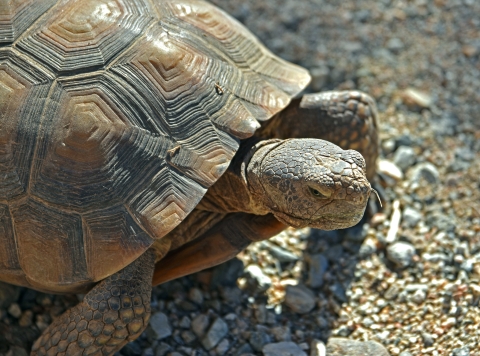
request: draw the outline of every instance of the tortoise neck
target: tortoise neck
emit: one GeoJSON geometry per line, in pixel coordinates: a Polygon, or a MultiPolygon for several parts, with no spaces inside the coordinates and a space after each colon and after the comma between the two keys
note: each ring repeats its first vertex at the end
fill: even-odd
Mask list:
{"type": "Polygon", "coordinates": [[[233,212],[244,212],[259,215],[264,215],[270,212],[263,203],[263,197],[259,197],[259,182],[248,172],[254,164],[258,164],[266,153],[265,146],[271,143],[275,143],[280,140],[273,140],[261,141],[256,137],[243,141],[238,151],[227,170],[214,185],[211,186],[197,207],[198,209],[216,212],[230,213],[233,212]]]}

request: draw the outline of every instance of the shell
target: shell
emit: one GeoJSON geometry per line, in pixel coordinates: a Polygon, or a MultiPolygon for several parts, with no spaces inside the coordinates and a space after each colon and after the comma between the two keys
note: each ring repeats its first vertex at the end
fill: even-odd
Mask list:
{"type": "Polygon", "coordinates": [[[223,174],[239,146],[239,140],[251,136],[259,125],[258,120],[266,120],[286,106],[292,98],[309,83],[309,75],[305,70],[275,57],[239,23],[217,8],[203,1],[93,0],[5,0],[0,5],[0,174],[3,178],[0,182],[0,280],[53,292],[73,292],[111,275],[131,262],[180,223],[198,203],[208,188],[223,174]]]}

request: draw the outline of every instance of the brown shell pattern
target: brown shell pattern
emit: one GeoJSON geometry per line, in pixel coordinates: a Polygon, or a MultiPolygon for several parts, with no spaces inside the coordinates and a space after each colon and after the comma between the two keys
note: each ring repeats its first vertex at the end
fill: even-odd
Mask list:
{"type": "Polygon", "coordinates": [[[157,239],[162,237],[179,224],[196,205],[209,187],[221,176],[238,148],[239,139],[250,137],[259,125],[257,120],[266,120],[286,106],[292,97],[307,85],[310,77],[306,71],[274,56],[238,22],[208,3],[194,0],[172,1],[146,0],[0,0],[0,177],[0,270],[0,280],[48,291],[65,292],[76,291],[117,271],[138,257],[157,239]]]}

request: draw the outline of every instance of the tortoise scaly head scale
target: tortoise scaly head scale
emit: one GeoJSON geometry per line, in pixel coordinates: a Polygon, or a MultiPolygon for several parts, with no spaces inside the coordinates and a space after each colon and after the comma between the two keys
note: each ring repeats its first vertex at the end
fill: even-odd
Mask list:
{"type": "Polygon", "coordinates": [[[318,139],[290,139],[286,140],[260,144],[247,166],[245,175],[250,192],[261,208],[274,214],[277,219],[286,224],[298,228],[308,226],[325,230],[331,230],[349,227],[360,221],[364,213],[372,189],[366,177],[366,167],[364,158],[355,150],[344,150],[332,143],[318,139]]]}

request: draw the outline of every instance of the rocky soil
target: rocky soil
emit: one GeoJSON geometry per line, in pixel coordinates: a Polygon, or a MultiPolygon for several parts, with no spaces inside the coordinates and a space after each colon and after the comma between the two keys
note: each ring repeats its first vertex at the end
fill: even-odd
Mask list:
{"type": "MultiPolygon", "coordinates": [[[[480,2],[474,0],[236,0],[212,1],[242,21],[273,51],[288,60],[309,68],[314,78],[309,90],[356,89],[367,92],[377,100],[381,123],[382,155],[379,165],[378,185],[387,202],[372,218],[353,228],[342,231],[289,230],[270,240],[253,245],[236,259],[219,267],[157,287],[153,294],[153,314],[150,326],[140,339],[126,346],[118,355],[184,356],[189,355],[300,355],[419,355],[480,356],[480,75],[480,2]]],[[[79,301],[80,296],[54,296],[1,284],[0,289],[0,355],[26,355],[32,342],[54,317],[79,301]]]]}

